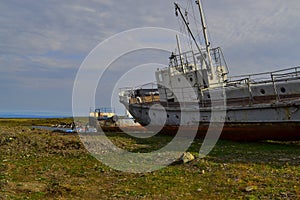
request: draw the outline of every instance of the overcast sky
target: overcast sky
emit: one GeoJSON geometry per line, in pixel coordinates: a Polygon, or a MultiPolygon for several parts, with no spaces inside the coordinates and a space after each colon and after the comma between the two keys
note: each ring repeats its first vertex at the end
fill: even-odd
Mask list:
{"type": "MultiPolygon", "coordinates": [[[[1,95],[0,102],[0,111],[16,111],[27,110],[40,111],[71,112],[73,85],[77,71],[88,54],[100,43],[112,36],[126,30],[145,27],[158,27],[179,30],[177,19],[174,14],[174,6],[172,0],[117,0],[8,0],[0,1],[0,91],[1,95]]],[[[261,72],[296,66],[300,65],[300,11],[300,0],[203,0],[210,36],[213,45],[222,47],[232,75],[261,72]]],[[[140,76],[138,81],[143,80],[154,79],[154,75],[147,73],[140,76]]],[[[113,44],[108,52],[118,49],[118,44],[113,44]]],[[[176,48],[176,42],[174,38],[174,44],[167,44],[168,48],[176,48]]],[[[123,65],[130,65],[130,59],[125,59],[123,65]]],[[[98,100],[103,104],[108,104],[103,100],[98,100]]],[[[114,79],[106,78],[107,82],[114,79]]],[[[185,1],[180,1],[184,7],[185,1]]],[[[164,62],[162,58],[158,63],[164,62]]],[[[167,58],[164,64],[168,64],[167,58]]]]}

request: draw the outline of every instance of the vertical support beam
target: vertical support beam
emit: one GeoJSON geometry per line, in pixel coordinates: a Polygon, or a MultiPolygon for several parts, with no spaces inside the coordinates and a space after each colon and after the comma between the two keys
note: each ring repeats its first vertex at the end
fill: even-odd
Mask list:
{"type": "Polygon", "coordinates": [[[179,56],[180,60],[181,67],[183,67],[183,62],[181,54],[181,50],[180,41],[178,35],[176,35],[176,39],[177,43],[179,56]]]}
{"type": "Polygon", "coordinates": [[[276,102],[279,102],[279,96],[275,82],[275,79],[273,74],[271,73],[272,84],[273,84],[274,93],[276,97],[276,102]]]}
{"type": "Polygon", "coordinates": [[[251,87],[250,78],[248,78],[246,79],[248,88],[249,96],[249,102],[250,100],[249,104],[252,105],[253,103],[253,96],[251,87]]]}
{"type": "Polygon", "coordinates": [[[208,39],[207,29],[205,20],[204,15],[202,4],[201,0],[196,0],[196,2],[198,5],[201,21],[203,34],[205,41],[206,50],[208,58],[208,62],[210,66],[209,65],[210,73],[211,73],[210,76],[211,80],[215,79],[216,72],[213,65],[211,56],[210,51],[210,43],[208,39]]]}

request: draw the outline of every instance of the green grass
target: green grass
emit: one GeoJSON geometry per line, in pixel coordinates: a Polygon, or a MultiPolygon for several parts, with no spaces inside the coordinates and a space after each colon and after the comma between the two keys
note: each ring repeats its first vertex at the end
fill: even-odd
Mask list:
{"type": "Polygon", "coordinates": [[[6,118],[0,118],[0,125],[3,126],[10,127],[21,126],[25,126],[29,127],[34,126],[52,125],[58,124],[62,122],[67,123],[72,123],[73,119],[74,118],[62,118],[64,119],[58,118],[54,118],[36,119],[32,119],[20,118],[22,119],[14,118],[10,118],[12,119],[6,118]]]}
{"type": "MultiPolygon", "coordinates": [[[[30,125],[40,125],[53,124],[72,119],[10,119],[0,119],[0,199],[300,199],[300,142],[273,142],[273,141],[242,143],[227,141],[219,141],[210,154],[202,159],[198,159],[186,164],[174,164],[160,170],[147,173],[135,174],[122,172],[111,169],[90,155],[85,149],[77,135],[64,134],[40,130],[32,129],[30,125]]],[[[108,138],[121,148],[134,152],[150,152],[166,145],[172,138],[165,136],[157,136],[146,140],[134,138],[121,133],[107,133],[108,138]]],[[[196,139],[188,150],[196,156],[203,141],[196,139]]]]}

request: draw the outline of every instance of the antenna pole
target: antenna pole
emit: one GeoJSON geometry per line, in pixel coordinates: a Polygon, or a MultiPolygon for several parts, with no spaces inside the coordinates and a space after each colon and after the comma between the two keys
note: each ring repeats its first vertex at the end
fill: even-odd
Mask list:
{"type": "Polygon", "coordinates": [[[211,71],[211,79],[214,79],[215,71],[214,67],[213,67],[210,51],[210,43],[208,39],[207,29],[205,20],[204,15],[203,9],[202,5],[201,0],[196,0],[196,4],[198,5],[201,21],[202,26],[203,34],[205,41],[206,51],[208,55],[207,54],[208,58],[208,61],[210,66],[209,67],[211,71]]]}
{"type": "Polygon", "coordinates": [[[177,43],[178,49],[178,51],[180,59],[181,65],[183,68],[183,62],[181,54],[181,48],[179,38],[177,34],[176,36],[177,43]]]}

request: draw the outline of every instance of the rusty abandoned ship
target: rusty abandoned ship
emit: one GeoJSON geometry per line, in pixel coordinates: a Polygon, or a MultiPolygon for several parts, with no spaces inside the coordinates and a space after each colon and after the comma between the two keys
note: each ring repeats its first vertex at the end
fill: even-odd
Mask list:
{"type": "Polygon", "coordinates": [[[180,126],[188,130],[196,129],[198,137],[205,137],[211,121],[222,123],[221,139],[253,141],[254,140],[300,140],[300,67],[291,68],[270,72],[242,76],[228,77],[228,69],[220,47],[212,48],[208,39],[206,25],[201,0],[195,0],[200,14],[203,37],[205,44],[200,48],[179,5],[175,2],[176,14],[182,18],[190,37],[195,42],[196,50],[191,50],[184,52],[180,49],[180,43],[177,37],[178,53],[170,55],[168,68],[159,69],[155,72],[156,82],[139,87],[121,89],[119,95],[120,101],[128,110],[137,122],[149,129],[156,126],[161,128],[160,132],[174,135],[180,126]],[[213,116],[212,112],[219,113],[225,112],[224,117],[213,116]]]}

